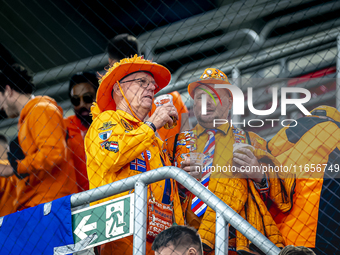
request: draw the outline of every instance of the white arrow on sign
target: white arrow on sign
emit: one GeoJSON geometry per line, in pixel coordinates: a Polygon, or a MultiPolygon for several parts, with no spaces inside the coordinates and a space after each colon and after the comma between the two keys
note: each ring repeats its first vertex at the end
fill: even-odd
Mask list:
{"type": "Polygon", "coordinates": [[[74,230],[74,234],[78,236],[81,240],[85,239],[88,235],[84,233],[92,230],[93,230],[97,228],[97,222],[96,222],[86,225],[87,222],[91,216],[92,215],[88,215],[84,217],[78,225],[76,229],[74,230]]]}

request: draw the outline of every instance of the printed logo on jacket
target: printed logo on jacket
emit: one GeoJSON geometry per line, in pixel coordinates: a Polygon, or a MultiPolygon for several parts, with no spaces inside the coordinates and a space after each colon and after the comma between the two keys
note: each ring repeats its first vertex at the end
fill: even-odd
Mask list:
{"type": "Polygon", "coordinates": [[[102,149],[106,149],[106,150],[115,152],[115,153],[119,151],[119,146],[117,141],[106,141],[102,143],[101,144],[102,149]]]}
{"type": "Polygon", "coordinates": [[[108,140],[112,133],[112,130],[107,131],[103,132],[102,132],[98,134],[100,139],[104,141],[108,140]]]}

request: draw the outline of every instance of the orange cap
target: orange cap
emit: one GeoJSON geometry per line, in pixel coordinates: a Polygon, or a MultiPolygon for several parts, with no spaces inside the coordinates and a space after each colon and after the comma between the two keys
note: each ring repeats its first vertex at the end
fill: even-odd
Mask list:
{"type": "Polygon", "coordinates": [[[194,92],[197,87],[203,84],[227,84],[231,85],[229,81],[227,76],[221,71],[219,69],[213,68],[207,68],[203,73],[198,81],[190,83],[188,86],[188,91],[190,96],[194,99],[194,92]]]}
{"type": "Polygon", "coordinates": [[[112,93],[113,85],[128,75],[135,72],[142,71],[150,72],[152,74],[155,81],[158,86],[159,87],[155,90],[155,94],[162,89],[168,85],[171,79],[171,74],[169,70],[163,66],[148,60],[143,59],[143,56],[137,56],[137,54],[132,58],[126,58],[119,61],[115,63],[99,81],[100,85],[98,89],[96,98],[97,104],[101,112],[109,110],[116,110],[116,104],[112,97],[112,93]]]}

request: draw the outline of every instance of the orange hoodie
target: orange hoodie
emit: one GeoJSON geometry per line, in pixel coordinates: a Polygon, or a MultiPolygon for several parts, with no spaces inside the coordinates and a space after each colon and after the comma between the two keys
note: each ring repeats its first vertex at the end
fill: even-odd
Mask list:
{"type": "MultiPolygon", "coordinates": [[[[15,182],[17,178],[15,177],[17,176],[11,176],[9,177],[0,177],[0,217],[10,214],[15,212],[17,208],[17,204],[14,204],[15,200],[15,192],[16,186],[15,182]]],[[[10,165],[9,164],[8,160],[1,160],[0,158],[0,164],[6,165],[10,165]]]]}
{"type": "Polygon", "coordinates": [[[82,125],[81,120],[74,115],[72,115],[65,119],[65,126],[67,130],[67,144],[71,154],[76,172],[77,185],[80,192],[89,189],[89,183],[87,174],[86,163],[86,159],[84,145],[84,138],[87,132],[88,128],[82,125]]]}
{"type": "Polygon", "coordinates": [[[20,147],[25,155],[24,159],[18,161],[17,172],[23,178],[18,181],[16,190],[18,203],[20,204],[20,209],[31,207],[77,192],[76,182],[74,169],[72,165],[68,163],[65,128],[62,115],[63,111],[52,98],[45,96],[37,96],[29,101],[24,107],[20,115],[18,126],[18,138],[20,147]]]}

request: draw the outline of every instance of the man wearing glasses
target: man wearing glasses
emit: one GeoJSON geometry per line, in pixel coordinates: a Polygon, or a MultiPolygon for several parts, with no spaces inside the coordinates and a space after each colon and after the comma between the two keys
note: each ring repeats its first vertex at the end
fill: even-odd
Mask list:
{"type": "MultiPolygon", "coordinates": [[[[139,57],[141,54],[139,44],[137,38],[129,34],[119,34],[110,40],[107,46],[108,60],[110,66],[122,59],[131,57],[137,54],[139,57]]],[[[179,92],[174,91],[169,93],[173,98],[173,103],[178,113],[178,125],[177,125],[170,129],[167,129],[163,127],[157,130],[157,133],[164,142],[168,138],[174,136],[178,133],[182,131],[190,129],[189,120],[188,109],[183,101],[179,92]]],[[[156,105],[154,103],[151,110],[147,116],[151,116],[156,110],[156,105]]]]}
{"type": "Polygon", "coordinates": [[[79,191],[89,190],[89,183],[87,175],[84,142],[85,135],[92,121],[92,116],[90,116],[90,108],[95,98],[98,87],[98,80],[94,72],[81,72],[72,76],[69,85],[69,96],[74,109],[75,114],[65,119],[65,125],[67,129],[67,144],[72,156],[73,161],[76,173],[76,178],[79,191]]]}
{"type": "MultiPolygon", "coordinates": [[[[94,119],[85,137],[85,147],[87,159],[87,170],[91,189],[115,182],[151,170],[170,165],[170,161],[161,149],[163,142],[155,134],[156,130],[162,127],[167,123],[172,126],[173,122],[172,117],[179,118],[176,109],[172,104],[165,104],[157,108],[147,121],[144,121],[151,109],[155,93],[167,86],[171,78],[170,72],[165,67],[136,56],[136,57],[123,59],[113,65],[101,79],[94,107],[90,108],[94,119]]],[[[149,185],[149,194],[152,192],[154,198],[158,203],[173,204],[173,211],[176,224],[184,225],[183,215],[177,190],[169,179],[149,185]]],[[[133,246],[132,235],[101,246],[101,255],[114,254],[123,254],[132,255],[133,246]]],[[[129,191],[95,202],[96,204],[129,194],[129,191]]],[[[146,243],[147,250],[146,254],[154,254],[151,248],[151,242],[146,243]]]]}

